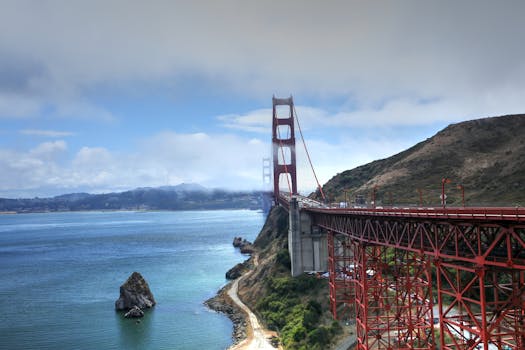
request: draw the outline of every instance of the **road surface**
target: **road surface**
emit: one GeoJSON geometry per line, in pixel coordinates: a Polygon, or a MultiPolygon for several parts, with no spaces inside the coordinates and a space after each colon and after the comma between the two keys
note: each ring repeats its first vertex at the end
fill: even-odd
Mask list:
{"type": "MultiPolygon", "coordinates": [[[[235,280],[228,291],[228,294],[235,304],[237,304],[248,316],[249,327],[253,330],[244,341],[230,347],[229,350],[275,350],[276,348],[271,345],[268,339],[276,334],[263,328],[259,322],[255,314],[242,302],[238,296],[238,286],[240,281],[251,273],[251,271],[235,280]]],[[[258,266],[258,256],[254,253],[254,265],[258,266]]],[[[283,349],[280,346],[279,349],[283,349]]]]}

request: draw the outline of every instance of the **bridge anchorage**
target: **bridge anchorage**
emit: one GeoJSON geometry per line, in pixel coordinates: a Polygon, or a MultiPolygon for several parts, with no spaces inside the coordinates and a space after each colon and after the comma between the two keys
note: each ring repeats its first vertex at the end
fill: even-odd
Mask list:
{"type": "Polygon", "coordinates": [[[330,308],[335,319],[356,320],[358,349],[379,349],[506,350],[525,350],[525,209],[512,207],[428,208],[334,208],[301,196],[297,194],[294,128],[295,111],[292,97],[285,99],[273,98],[273,142],[274,194],[275,202],[289,211],[289,248],[294,276],[310,270],[329,271],[330,308]],[[290,112],[286,118],[280,120],[276,114],[276,105],[288,105],[290,112]],[[278,190],[282,174],[287,174],[289,189],[286,193],[278,190]],[[286,139],[280,138],[280,125],[287,125],[289,132],[286,139]],[[288,161],[282,147],[290,147],[288,161]]]}

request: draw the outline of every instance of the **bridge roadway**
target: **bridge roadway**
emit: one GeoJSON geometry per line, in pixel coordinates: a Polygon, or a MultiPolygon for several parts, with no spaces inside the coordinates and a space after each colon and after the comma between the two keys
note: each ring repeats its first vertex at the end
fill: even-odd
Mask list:
{"type": "MultiPolygon", "coordinates": [[[[343,208],[327,205],[304,196],[294,195],[298,202],[299,210],[308,213],[312,219],[312,224],[332,232],[346,235],[359,241],[422,253],[438,258],[452,258],[484,265],[491,265],[525,270],[525,208],[519,207],[396,207],[359,207],[343,208]]],[[[288,194],[282,194],[279,202],[289,203],[291,198],[288,194]]]]}
{"type": "Polygon", "coordinates": [[[278,202],[287,208],[292,197],[298,200],[300,208],[312,212],[316,212],[331,215],[364,216],[376,216],[391,217],[414,218],[463,220],[498,221],[507,221],[519,223],[525,222],[525,207],[424,207],[404,207],[400,208],[395,206],[391,207],[362,207],[358,206],[343,208],[333,205],[326,204],[301,195],[296,195],[290,196],[288,193],[282,192],[278,202]]]}
{"type": "Polygon", "coordinates": [[[327,236],[328,268],[330,275],[330,297],[332,312],[335,318],[340,318],[350,304],[354,305],[357,324],[358,349],[435,349],[436,342],[443,349],[525,349],[525,208],[515,207],[375,207],[359,207],[343,208],[327,205],[302,196],[282,194],[276,200],[290,212],[289,247],[293,265],[297,261],[304,267],[304,247],[312,245],[296,242],[305,239],[306,226],[317,227],[318,232],[311,237],[327,236]],[[434,334],[434,322],[439,322],[439,340],[434,334]]]}

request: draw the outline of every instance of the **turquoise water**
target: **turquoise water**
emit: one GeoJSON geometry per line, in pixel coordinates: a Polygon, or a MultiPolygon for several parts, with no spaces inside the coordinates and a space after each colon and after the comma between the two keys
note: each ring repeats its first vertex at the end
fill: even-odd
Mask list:
{"type": "Polygon", "coordinates": [[[97,212],[0,215],[0,349],[226,349],[231,343],[232,324],[225,316],[209,311],[202,302],[212,296],[225,283],[224,274],[230,267],[246,258],[232,247],[233,237],[241,235],[253,241],[263,224],[264,216],[260,211],[237,210],[233,211],[139,212],[97,212]],[[119,287],[134,270],[140,272],[148,282],[157,302],[156,306],[138,323],[114,311],[114,302],[119,296],[119,287]]]}

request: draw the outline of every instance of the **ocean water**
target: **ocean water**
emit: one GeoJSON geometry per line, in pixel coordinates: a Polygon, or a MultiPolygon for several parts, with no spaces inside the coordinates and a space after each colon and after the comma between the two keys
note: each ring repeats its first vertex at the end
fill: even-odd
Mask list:
{"type": "Polygon", "coordinates": [[[234,236],[241,236],[253,241],[263,225],[264,213],[245,210],[221,211],[147,212],[91,212],[0,215],[0,349],[226,349],[231,343],[232,323],[224,316],[208,310],[202,303],[226,283],[224,273],[233,265],[246,259],[231,244],[234,236]],[[119,287],[134,270],[140,272],[148,282],[158,304],[138,323],[114,311],[114,302],[119,296],[119,287]]]}

